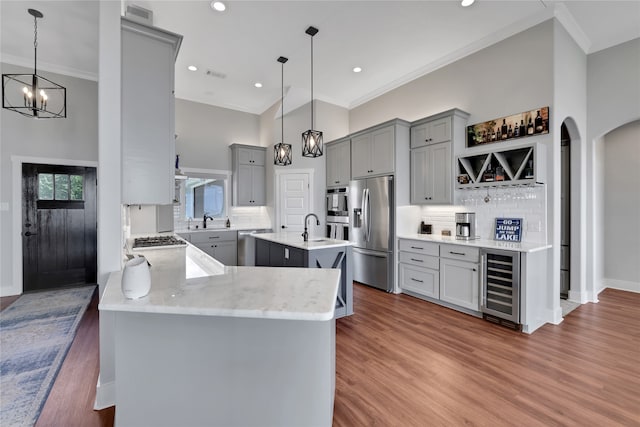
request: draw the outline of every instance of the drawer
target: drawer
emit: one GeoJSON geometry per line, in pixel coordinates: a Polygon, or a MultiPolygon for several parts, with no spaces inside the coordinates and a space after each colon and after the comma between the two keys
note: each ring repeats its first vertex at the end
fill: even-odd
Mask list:
{"type": "Polygon", "coordinates": [[[406,264],[399,264],[399,285],[401,289],[417,293],[418,294],[437,299],[439,298],[439,280],[439,273],[438,271],[406,264]]]}
{"type": "Polygon", "coordinates": [[[237,231],[202,231],[190,233],[190,243],[203,243],[221,241],[232,241],[237,240],[237,231]]]}
{"type": "Polygon", "coordinates": [[[399,254],[399,262],[405,263],[432,269],[437,270],[439,269],[439,258],[435,256],[425,255],[418,253],[414,253],[401,251],[399,254]]]}
{"type": "Polygon", "coordinates": [[[441,247],[440,256],[444,258],[454,259],[467,261],[475,263],[479,262],[480,254],[480,249],[475,247],[470,247],[462,245],[458,245],[442,244],[441,247]]]}
{"type": "Polygon", "coordinates": [[[404,251],[417,253],[425,255],[435,256],[435,257],[439,256],[439,244],[437,243],[427,242],[418,240],[399,239],[399,250],[404,251]]]}

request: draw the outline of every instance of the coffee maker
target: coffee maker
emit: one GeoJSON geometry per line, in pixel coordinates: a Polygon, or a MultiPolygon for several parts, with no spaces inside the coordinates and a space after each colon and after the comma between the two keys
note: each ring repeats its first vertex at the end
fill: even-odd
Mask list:
{"type": "Polygon", "coordinates": [[[456,229],[456,239],[467,240],[477,239],[476,232],[476,220],[475,213],[471,212],[466,212],[462,213],[455,213],[456,229]]]}

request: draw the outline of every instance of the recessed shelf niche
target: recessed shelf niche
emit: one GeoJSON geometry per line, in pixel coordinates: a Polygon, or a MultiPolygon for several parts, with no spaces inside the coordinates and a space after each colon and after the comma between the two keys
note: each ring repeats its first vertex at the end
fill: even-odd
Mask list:
{"type": "Polygon", "coordinates": [[[545,147],[539,144],[535,144],[508,149],[503,149],[465,156],[457,156],[457,189],[493,186],[518,185],[524,185],[544,182],[544,156],[543,152],[545,147]],[[492,170],[493,180],[488,180],[485,174],[492,170]],[[499,167],[503,170],[502,174],[495,173],[499,167]]]}

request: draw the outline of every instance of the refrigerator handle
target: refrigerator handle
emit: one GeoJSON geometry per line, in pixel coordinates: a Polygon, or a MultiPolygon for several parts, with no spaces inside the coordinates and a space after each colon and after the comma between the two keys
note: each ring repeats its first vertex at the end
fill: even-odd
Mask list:
{"type": "Polygon", "coordinates": [[[362,210],[362,223],[364,234],[364,240],[368,242],[368,238],[367,231],[368,230],[367,223],[367,206],[366,202],[367,190],[366,188],[362,190],[361,212],[362,210]]]}
{"type": "Polygon", "coordinates": [[[371,190],[367,189],[367,241],[371,240],[370,239],[371,233],[371,214],[370,191],[371,190]]]}

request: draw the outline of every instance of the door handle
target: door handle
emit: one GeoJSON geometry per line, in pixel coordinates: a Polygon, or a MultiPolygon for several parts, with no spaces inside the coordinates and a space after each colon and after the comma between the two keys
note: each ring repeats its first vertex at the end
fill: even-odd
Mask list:
{"type": "Polygon", "coordinates": [[[24,236],[28,237],[34,235],[38,234],[37,233],[33,233],[29,231],[28,231],[24,233],[24,236]]]}

